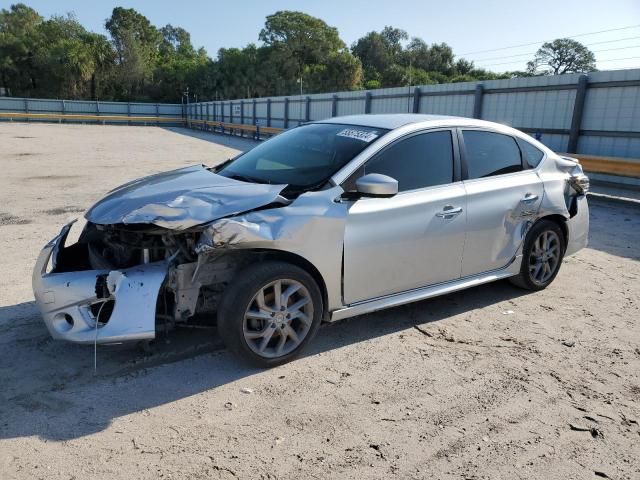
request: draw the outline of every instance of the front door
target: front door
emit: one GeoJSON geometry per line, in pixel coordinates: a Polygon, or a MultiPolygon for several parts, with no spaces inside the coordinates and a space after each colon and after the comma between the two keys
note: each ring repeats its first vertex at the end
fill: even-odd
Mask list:
{"type": "Polygon", "coordinates": [[[357,178],[367,173],[383,173],[399,181],[399,193],[391,198],[360,198],[350,208],[345,229],[343,293],[345,305],[459,278],[464,241],[467,206],[464,185],[454,175],[454,153],[452,133],[448,129],[420,133],[401,138],[372,158],[342,186],[350,190],[357,178]]]}

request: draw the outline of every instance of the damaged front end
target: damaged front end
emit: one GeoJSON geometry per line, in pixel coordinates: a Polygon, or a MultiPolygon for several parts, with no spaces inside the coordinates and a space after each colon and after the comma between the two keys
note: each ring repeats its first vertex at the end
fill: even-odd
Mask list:
{"type": "Polygon", "coordinates": [[[44,247],[37,260],[32,279],[35,301],[53,338],[80,343],[113,343],[153,339],[159,331],[165,332],[182,322],[191,321],[197,313],[212,320],[221,291],[242,262],[233,260],[233,255],[221,258],[210,253],[199,255],[196,248],[207,223],[250,210],[283,205],[286,201],[278,196],[284,185],[255,185],[224,178],[214,174],[202,166],[193,166],[135,181],[113,191],[86,213],[87,222],[76,243],[65,245],[74,221],[65,225],[59,234],[44,247]]]}
{"type": "Polygon", "coordinates": [[[205,260],[194,252],[201,231],[176,232],[152,226],[102,225],[87,223],[77,242],[68,246],[64,245],[73,222],[64,227],[60,233],[41,251],[33,273],[33,288],[36,301],[45,323],[53,338],[80,343],[113,343],[154,339],[159,331],[166,332],[178,324],[192,320],[196,313],[213,318],[219,295],[240,264],[231,258],[216,258],[208,253],[205,260]]]}
{"type": "Polygon", "coordinates": [[[117,270],[91,267],[87,249],[84,258],[80,255],[83,247],[79,244],[65,249],[65,242],[73,222],[66,225],[56,237],[44,247],[39,256],[34,269],[32,281],[35,299],[47,327],[53,338],[66,340],[78,343],[115,343],[127,340],[141,340],[154,338],[156,325],[156,305],[160,288],[167,274],[168,264],[163,261],[147,263],[117,270]]]}

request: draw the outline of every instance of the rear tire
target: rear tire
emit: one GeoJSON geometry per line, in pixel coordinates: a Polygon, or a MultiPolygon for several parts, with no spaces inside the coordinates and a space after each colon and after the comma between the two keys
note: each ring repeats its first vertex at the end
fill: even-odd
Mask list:
{"type": "Polygon", "coordinates": [[[521,288],[535,291],[544,289],[554,280],[558,273],[562,262],[565,250],[565,240],[563,230],[554,222],[544,219],[535,223],[528,233],[525,239],[520,273],[516,276],[509,279],[511,283],[521,288]]]}
{"type": "Polygon", "coordinates": [[[306,271],[294,265],[282,262],[269,261],[252,265],[238,273],[226,289],[218,307],[217,322],[219,335],[229,349],[251,364],[265,368],[277,366],[290,361],[301,353],[306,344],[315,336],[320,325],[323,313],[322,296],[317,283],[306,271]]]}

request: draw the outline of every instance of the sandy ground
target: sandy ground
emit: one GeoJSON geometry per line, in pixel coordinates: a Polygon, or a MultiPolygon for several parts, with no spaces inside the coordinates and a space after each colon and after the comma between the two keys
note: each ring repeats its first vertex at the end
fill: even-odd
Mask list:
{"type": "Polygon", "coordinates": [[[503,282],[325,326],[303,359],[266,372],[240,366],[210,331],[179,331],[148,358],[133,347],[98,347],[98,374],[93,373],[93,348],[51,341],[32,303],[30,276],[36,254],[70,216],[77,216],[106,191],[131,178],[194,163],[216,163],[251,145],[248,141],[180,130],[138,127],[0,124],[0,467],[0,479],[175,478],[342,478],[548,479],[640,479],[640,209],[593,201],[591,246],[567,260],[553,286],[540,293],[527,293],[503,282]]]}

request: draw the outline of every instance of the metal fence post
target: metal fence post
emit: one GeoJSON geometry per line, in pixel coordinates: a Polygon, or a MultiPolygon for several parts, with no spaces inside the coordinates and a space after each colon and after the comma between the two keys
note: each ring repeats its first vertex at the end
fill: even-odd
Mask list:
{"type": "Polygon", "coordinates": [[[372,94],[368,90],[365,94],[365,98],[364,113],[366,114],[370,114],[371,112],[372,94]]]}
{"type": "MultiPolygon", "coordinates": [[[[127,117],[129,117],[131,116],[131,103],[129,102],[127,102],[127,117]]],[[[131,122],[129,118],[128,118],[127,123],[129,125],[131,125],[131,122]]]]}
{"type": "MultiPolygon", "coordinates": [[[[65,100],[62,100],[61,103],[61,112],[63,115],[63,117],[66,113],[66,109],[65,100]]],[[[59,123],[62,123],[64,120],[64,118],[62,118],[59,123]]]]}
{"type": "Polygon", "coordinates": [[[337,110],[338,96],[339,95],[335,94],[332,97],[331,117],[336,117],[337,115],[337,110]]]}
{"type": "Polygon", "coordinates": [[[588,87],[588,75],[581,75],[578,79],[570,130],[568,142],[567,153],[577,153],[578,143],[579,139],[584,107],[586,96],[586,91],[588,87]]]}
{"type": "Polygon", "coordinates": [[[289,98],[285,96],[284,103],[284,128],[286,129],[288,128],[289,118],[289,98]]]}
{"type": "Polygon", "coordinates": [[[474,98],[473,114],[473,118],[478,119],[482,117],[483,90],[483,84],[477,84],[475,89],[474,98]]]}
{"type": "Polygon", "coordinates": [[[29,108],[28,99],[26,98],[23,99],[25,114],[27,114],[26,121],[29,122],[29,118],[28,116],[29,112],[29,108]]]}
{"type": "Polygon", "coordinates": [[[157,102],[155,105],[156,119],[156,123],[158,127],[160,125],[159,116],[159,105],[157,102]]]}
{"type": "Polygon", "coordinates": [[[413,104],[413,113],[419,113],[420,107],[420,98],[421,92],[420,87],[415,87],[414,91],[413,104]]]}
{"type": "Polygon", "coordinates": [[[309,122],[310,120],[310,111],[311,99],[308,95],[306,98],[305,111],[305,122],[309,122]]]}
{"type": "MultiPolygon", "coordinates": [[[[241,119],[240,123],[242,124],[246,123],[244,121],[244,101],[242,100],[240,101],[241,111],[241,119]]],[[[240,134],[243,135],[243,134],[244,133],[240,134]]]]}
{"type": "Polygon", "coordinates": [[[224,122],[224,102],[220,102],[220,121],[223,122],[224,122]]]}
{"type": "Polygon", "coordinates": [[[253,125],[257,125],[257,103],[256,99],[253,99],[252,112],[252,123],[253,125]]]}
{"type": "Polygon", "coordinates": [[[269,97],[267,100],[267,127],[271,127],[271,100],[269,97]]]}
{"type": "MultiPolygon", "coordinates": [[[[95,103],[96,111],[96,115],[99,116],[100,116],[100,110],[99,103],[96,99],[95,103]]],[[[104,125],[105,123],[103,120],[102,124],[104,125]]],[[[98,122],[99,124],[99,119],[98,122]]]]}

